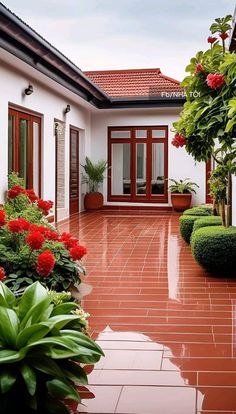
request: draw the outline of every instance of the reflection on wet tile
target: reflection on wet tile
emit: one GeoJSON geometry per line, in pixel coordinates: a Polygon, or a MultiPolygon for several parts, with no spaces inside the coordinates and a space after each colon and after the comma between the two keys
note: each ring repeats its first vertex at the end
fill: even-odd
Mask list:
{"type": "Polygon", "coordinates": [[[123,387],[113,386],[106,387],[100,386],[89,386],[89,390],[95,395],[95,398],[90,400],[83,400],[84,407],[81,403],[77,409],[80,413],[97,413],[101,414],[102,413],[106,414],[115,413],[115,411],[122,388],[123,387]]]}
{"type": "Polygon", "coordinates": [[[84,282],[93,286],[92,292],[84,297],[82,305],[90,314],[90,329],[92,337],[97,340],[104,350],[106,355],[94,369],[88,366],[90,388],[96,395],[95,400],[83,401],[89,406],[78,412],[131,414],[179,414],[232,414],[236,412],[236,280],[211,276],[193,260],[190,247],[181,239],[179,232],[179,215],[128,211],[100,211],[73,217],[59,226],[61,231],[71,231],[88,249],[88,254],[85,259],[88,274],[84,282]],[[195,407],[196,399],[196,389],[198,397],[198,407],[195,407]]]}
{"type": "Polygon", "coordinates": [[[142,393],[139,387],[127,387],[125,386],[122,391],[116,411],[116,413],[139,414],[161,414],[165,413],[172,414],[195,414],[195,402],[196,390],[191,388],[182,388],[150,387],[142,387],[142,393]]]}

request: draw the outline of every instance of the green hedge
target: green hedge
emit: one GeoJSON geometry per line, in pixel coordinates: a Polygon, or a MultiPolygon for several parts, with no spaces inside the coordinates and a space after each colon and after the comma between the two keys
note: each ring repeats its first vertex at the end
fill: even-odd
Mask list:
{"type": "Polygon", "coordinates": [[[214,208],[205,206],[201,206],[199,207],[194,207],[190,209],[185,210],[183,214],[185,216],[208,216],[213,215],[213,209],[214,208]]]}
{"type": "Polygon", "coordinates": [[[194,222],[199,219],[199,216],[182,215],[179,219],[180,223],[180,232],[182,237],[188,244],[190,243],[191,235],[193,230],[194,222]]]}
{"type": "Polygon", "coordinates": [[[222,225],[222,221],[220,217],[218,216],[205,216],[207,217],[198,218],[194,223],[194,224],[193,228],[192,233],[198,229],[203,227],[212,226],[217,226],[222,225]]]}
{"type": "Polygon", "coordinates": [[[210,227],[204,227],[197,230],[193,233],[191,240],[192,253],[197,262],[203,267],[211,272],[223,274],[227,277],[232,272],[236,273],[236,227],[226,228],[222,226],[214,226],[210,227]]]}

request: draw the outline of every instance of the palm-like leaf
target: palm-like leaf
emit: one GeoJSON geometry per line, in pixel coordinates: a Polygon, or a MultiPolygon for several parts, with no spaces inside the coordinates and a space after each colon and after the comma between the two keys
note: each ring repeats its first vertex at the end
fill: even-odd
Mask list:
{"type": "Polygon", "coordinates": [[[75,384],[87,384],[87,377],[83,368],[79,366],[79,362],[87,361],[93,364],[99,360],[103,353],[100,347],[93,341],[75,328],[81,317],[71,313],[75,309],[75,305],[69,302],[61,305],[53,305],[46,289],[38,281],[26,289],[22,297],[16,302],[15,298],[4,285],[0,282],[0,341],[1,345],[0,352],[0,399],[1,413],[16,412],[18,408],[27,414],[32,409],[47,413],[67,412],[62,403],[57,404],[58,400],[69,398],[80,402],[80,397],[75,384]],[[14,397],[16,393],[21,396],[20,400],[14,397]]]}
{"type": "Polygon", "coordinates": [[[174,179],[169,179],[169,181],[173,183],[169,187],[169,191],[172,193],[177,193],[181,194],[188,193],[192,193],[192,192],[196,193],[195,189],[193,188],[195,187],[199,188],[198,184],[195,183],[187,180],[189,180],[189,178],[186,178],[186,179],[178,181],[174,179]]]}
{"type": "Polygon", "coordinates": [[[98,163],[92,163],[92,162],[87,156],[85,159],[85,163],[86,164],[82,165],[87,176],[87,180],[89,185],[89,191],[94,192],[92,191],[97,191],[98,189],[99,184],[103,182],[104,178],[104,174],[107,168],[107,162],[102,160],[97,162],[98,163]]]}

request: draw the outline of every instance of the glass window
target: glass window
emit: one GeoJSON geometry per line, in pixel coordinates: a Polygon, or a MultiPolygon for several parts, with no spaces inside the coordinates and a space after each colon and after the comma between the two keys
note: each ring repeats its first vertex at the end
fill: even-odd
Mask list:
{"type": "Polygon", "coordinates": [[[160,129],[157,130],[153,129],[152,132],[152,138],[165,138],[166,134],[166,130],[165,129],[161,130],[163,129],[158,130],[160,129]]]}
{"type": "Polygon", "coordinates": [[[8,174],[10,174],[13,170],[14,149],[14,116],[10,115],[9,114],[8,121],[8,174]]]}
{"type": "Polygon", "coordinates": [[[146,194],[146,144],[142,143],[136,145],[136,193],[137,195],[141,195],[146,194]]]}
{"type": "Polygon", "coordinates": [[[147,130],[136,130],[136,138],[147,138],[147,130]]]}
{"type": "Polygon", "coordinates": [[[39,131],[39,125],[37,122],[33,122],[33,187],[37,195],[38,193],[39,195],[39,152],[40,148],[39,144],[40,140],[39,131]]]}
{"type": "Polygon", "coordinates": [[[28,173],[27,175],[28,167],[28,160],[29,162],[28,153],[28,121],[24,119],[20,119],[20,134],[19,139],[20,143],[19,154],[19,158],[20,166],[19,175],[24,179],[26,187],[28,187],[28,173]]]}
{"type": "Polygon", "coordinates": [[[111,170],[112,178],[112,184],[111,182],[112,190],[112,195],[130,195],[131,191],[130,168],[130,143],[118,143],[116,144],[112,144],[112,172],[111,170]]]}
{"type": "Polygon", "coordinates": [[[131,131],[127,130],[126,131],[124,130],[116,130],[118,131],[113,130],[112,132],[111,130],[111,138],[116,139],[124,138],[129,139],[131,136],[131,131]]]}
{"type": "Polygon", "coordinates": [[[165,187],[164,186],[165,181],[164,170],[164,143],[153,143],[152,146],[152,178],[151,187],[152,193],[153,195],[158,194],[164,194],[165,187]]]}

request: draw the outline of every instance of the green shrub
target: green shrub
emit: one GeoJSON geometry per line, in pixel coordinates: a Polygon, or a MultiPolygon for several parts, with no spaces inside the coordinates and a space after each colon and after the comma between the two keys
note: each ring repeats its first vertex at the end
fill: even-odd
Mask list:
{"type": "Polygon", "coordinates": [[[204,227],[213,226],[217,226],[222,225],[222,221],[220,217],[218,216],[205,216],[207,217],[199,218],[194,222],[193,230],[192,233],[198,229],[204,227]]]}
{"type": "Polygon", "coordinates": [[[192,253],[197,262],[203,267],[207,269],[208,271],[218,273],[224,273],[226,276],[233,271],[235,272],[236,266],[236,227],[226,228],[222,226],[214,226],[210,227],[201,228],[195,231],[192,236],[191,241],[192,253]]]}
{"type": "Polygon", "coordinates": [[[199,219],[199,216],[182,215],[179,220],[180,222],[180,232],[182,237],[188,244],[190,243],[191,235],[193,230],[194,222],[199,219]]]}
{"type": "Polygon", "coordinates": [[[70,412],[63,403],[66,398],[80,402],[80,397],[77,385],[87,384],[87,376],[81,364],[95,364],[103,354],[101,348],[92,340],[81,332],[81,315],[76,313],[77,305],[72,302],[65,302],[55,305],[47,291],[40,283],[36,282],[27,288],[19,301],[14,295],[4,284],[0,282],[0,400],[1,414],[19,413],[30,414],[65,414],[70,412]]]}
{"type": "Polygon", "coordinates": [[[208,216],[213,215],[213,209],[212,207],[204,206],[200,206],[198,207],[194,207],[190,209],[185,210],[183,214],[183,215],[198,216],[208,216]]]}

